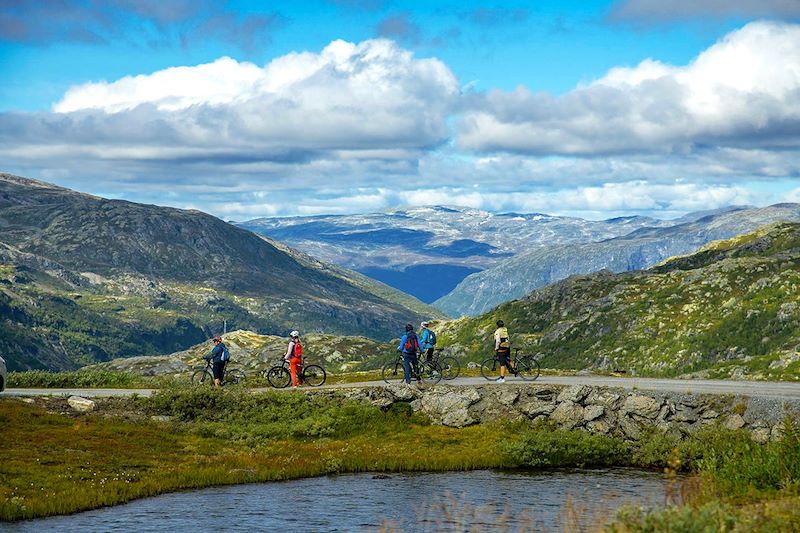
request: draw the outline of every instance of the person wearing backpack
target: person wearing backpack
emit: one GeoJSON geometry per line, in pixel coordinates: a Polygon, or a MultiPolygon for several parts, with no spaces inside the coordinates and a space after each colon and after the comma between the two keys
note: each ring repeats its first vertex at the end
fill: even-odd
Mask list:
{"type": "Polygon", "coordinates": [[[229,358],[229,352],[221,337],[217,334],[212,340],[214,347],[209,355],[203,358],[212,361],[212,373],[215,386],[220,387],[224,376],[224,370],[229,358]]]}
{"type": "Polygon", "coordinates": [[[292,387],[297,387],[301,384],[301,380],[298,377],[302,363],[302,344],[300,340],[298,331],[295,330],[290,333],[290,340],[287,348],[287,352],[284,358],[289,364],[292,383],[292,387]]]}
{"type": "Polygon", "coordinates": [[[397,349],[402,355],[403,360],[404,378],[406,385],[410,387],[411,381],[411,364],[416,368],[418,363],[417,355],[420,350],[420,344],[412,324],[405,325],[405,333],[402,337],[399,345],[397,349]]]}
{"type": "Polygon", "coordinates": [[[427,362],[431,362],[433,358],[435,344],[437,340],[435,332],[429,329],[429,322],[425,321],[421,323],[422,329],[419,335],[419,341],[421,346],[421,350],[425,353],[427,362]]]}
{"type": "Polygon", "coordinates": [[[515,374],[515,369],[510,365],[511,353],[511,342],[509,336],[508,330],[505,326],[503,320],[497,320],[496,322],[497,328],[494,333],[496,357],[497,357],[500,366],[499,371],[500,376],[497,380],[498,383],[505,383],[505,377],[506,367],[509,367],[515,374]]]}

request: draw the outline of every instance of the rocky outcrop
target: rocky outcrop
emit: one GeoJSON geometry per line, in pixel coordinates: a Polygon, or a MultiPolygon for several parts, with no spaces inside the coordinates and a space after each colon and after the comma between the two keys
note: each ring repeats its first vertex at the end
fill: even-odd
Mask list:
{"type": "Polygon", "coordinates": [[[563,429],[582,429],[594,433],[615,436],[635,442],[648,432],[661,431],[684,437],[704,425],[719,423],[728,428],[750,430],[754,441],[765,442],[781,434],[785,415],[800,417],[800,402],[774,399],[636,391],[579,385],[564,387],[545,385],[500,385],[491,384],[476,387],[440,386],[425,388],[398,386],[343,389],[344,396],[364,400],[386,410],[396,403],[408,403],[414,411],[424,414],[435,424],[459,428],[503,418],[535,420],[548,420],[563,429]]]}

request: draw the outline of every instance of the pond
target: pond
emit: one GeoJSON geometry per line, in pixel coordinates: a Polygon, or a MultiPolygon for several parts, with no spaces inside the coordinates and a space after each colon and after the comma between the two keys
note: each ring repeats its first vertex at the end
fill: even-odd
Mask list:
{"type": "Polygon", "coordinates": [[[50,531],[84,533],[114,531],[157,532],[212,531],[350,532],[355,531],[493,531],[561,531],[575,529],[575,520],[586,526],[607,520],[620,505],[633,504],[651,507],[663,505],[668,481],[661,473],[625,468],[591,470],[513,471],[482,471],[377,475],[370,473],[331,476],[279,482],[219,487],[175,493],[138,500],[127,504],[70,515],[3,525],[0,530],[15,532],[33,532],[50,531]]]}

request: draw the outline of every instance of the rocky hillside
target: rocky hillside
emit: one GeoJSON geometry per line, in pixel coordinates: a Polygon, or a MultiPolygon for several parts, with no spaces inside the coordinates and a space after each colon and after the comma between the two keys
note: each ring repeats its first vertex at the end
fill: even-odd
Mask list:
{"type": "Polygon", "coordinates": [[[662,221],[645,217],[626,217],[600,221],[594,221],[535,213],[529,214],[508,213],[498,214],[462,207],[422,207],[354,215],[327,215],[308,217],[262,218],[240,223],[239,226],[284,242],[318,259],[361,272],[429,303],[448,293],[466,276],[506,261],[514,255],[539,248],[553,242],[564,244],[595,241],[625,235],[639,228],[670,226],[678,221],[662,221]]]}
{"type": "MultiPolygon", "coordinates": [[[[306,359],[310,363],[322,364],[329,372],[337,373],[355,370],[378,368],[390,356],[394,354],[395,344],[380,342],[364,337],[341,336],[311,333],[302,337],[306,359]]],[[[212,344],[207,341],[169,355],[120,358],[107,362],[96,364],[92,368],[123,371],[144,376],[167,376],[187,378],[194,367],[205,364],[202,358],[210,352],[212,344]]],[[[274,365],[285,354],[288,338],[271,335],[260,335],[253,332],[239,330],[222,335],[231,356],[231,365],[244,370],[248,375],[253,376],[274,365]]]]}
{"type": "Polygon", "coordinates": [[[305,261],[256,235],[203,213],[99,198],[25,178],[0,173],[0,349],[14,370],[33,368],[68,369],[121,356],[168,353],[188,347],[222,330],[223,319],[230,330],[238,328],[283,335],[292,329],[390,339],[405,322],[417,322],[432,316],[419,301],[412,305],[409,297],[391,301],[398,294],[362,280],[355,282],[340,269],[333,271],[315,261],[305,261]]]}
{"type": "Polygon", "coordinates": [[[495,319],[504,318],[517,346],[542,356],[544,366],[561,368],[632,371],[643,375],[666,376],[686,375],[762,379],[800,379],[800,238],[800,224],[787,223],[768,226],[755,232],[726,241],[714,242],[695,253],[667,261],[648,270],[614,274],[608,271],[570,278],[537,290],[523,299],[503,304],[485,315],[438,324],[442,341],[476,361],[490,354],[495,319]]]}
{"type": "Polygon", "coordinates": [[[669,227],[640,228],[627,235],[597,242],[567,243],[556,241],[550,246],[536,248],[508,259],[497,266],[468,276],[450,293],[436,301],[434,305],[451,316],[476,316],[504,302],[523,297],[538,288],[576,274],[585,274],[605,269],[618,272],[648,268],[671,256],[689,253],[714,240],[725,239],[752,231],[763,225],[779,221],[800,221],[800,204],[779,204],[764,208],[740,208],[709,214],[698,219],[691,218],[669,227]]]}

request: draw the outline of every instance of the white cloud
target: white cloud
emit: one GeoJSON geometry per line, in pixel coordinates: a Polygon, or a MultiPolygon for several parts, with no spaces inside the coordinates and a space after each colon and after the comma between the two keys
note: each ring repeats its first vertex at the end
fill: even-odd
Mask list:
{"type": "Polygon", "coordinates": [[[511,92],[493,91],[474,101],[460,122],[458,141],[461,147],[482,151],[505,151],[535,154],[601,155],[658,152],[691,152],[698,145],[745,147],[800,147],[800,26],[780,23],[757,22],[731,33],[702,53],[689,65],[677,68],[648,59],[634,68],[614,68],[604,77],[561,96],[532,92],[523,86],[511,92]]]}

